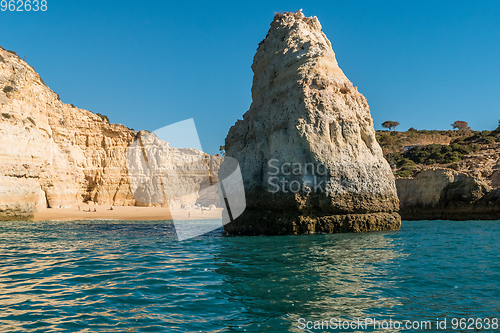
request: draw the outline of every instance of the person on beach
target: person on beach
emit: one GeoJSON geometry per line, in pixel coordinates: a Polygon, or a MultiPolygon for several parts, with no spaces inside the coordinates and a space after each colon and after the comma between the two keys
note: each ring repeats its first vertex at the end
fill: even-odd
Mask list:
{"type": "Polygon", "coordinates": [[[96,212],[96,208],[95,207],[93,212],[96,212]]]}
{"type": "Polygon", "coordinates": [[[191,215],[190,211],[189,213],[188,211],[188,219],[190,219],[191,215]]]}

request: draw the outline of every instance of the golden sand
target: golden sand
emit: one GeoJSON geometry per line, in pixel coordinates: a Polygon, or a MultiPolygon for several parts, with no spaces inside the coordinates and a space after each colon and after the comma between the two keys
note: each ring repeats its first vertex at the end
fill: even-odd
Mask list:
{"type": "Polygon", "coordinates": [[[74,206],[69,208],[53,208],[43,209],[35,213],[34,220],[39,221],[56,220],[65,221],[95,219],[124,220],[133,220],[137,221],[146,220],[166,220],[209,219],[220,219],[222,214],[222,208],[202,211],[200,209],[188,208],[186,210],[178,208],[170,210],[169,208],[153,207],[119,206],[114,206],[112,211],[109,206],[89,205],[83,204],[78,206],[74,206]]]}

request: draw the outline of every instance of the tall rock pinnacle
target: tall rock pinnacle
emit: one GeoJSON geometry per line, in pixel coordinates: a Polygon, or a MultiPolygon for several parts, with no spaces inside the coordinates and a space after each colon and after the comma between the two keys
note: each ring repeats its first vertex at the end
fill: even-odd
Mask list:
{"type": "Polygon", "coordinates": [[[241,168],[247,200],[247,208],[244,214],[225,226],[227,234],[289,234],[323,232],[355,232],[399,229],[401,221],[397,213],[398,201],[393,174],[376,140],[372,120],[366,99],[348,79],[339,67],[330,42],[321,30],[321,25],[316,17],[306,17],[300,12],[275,15],[267,36],[259,45],[252,67],[254,74],[252,93],[253,101],[250,108],[230,130],[225,141],[226,155],[238,159],[241,168]]]}

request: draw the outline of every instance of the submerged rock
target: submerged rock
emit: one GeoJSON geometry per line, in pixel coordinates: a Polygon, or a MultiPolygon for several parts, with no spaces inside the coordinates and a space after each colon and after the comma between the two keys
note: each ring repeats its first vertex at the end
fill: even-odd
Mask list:
{"type": "Polygon", "coordinates": [[[229,131],[225,143],[226,155],[237,159],[241,168],[247,200],[247,210],[232,223],[224,226],[227,234],[290,234],[324,232],[356,232],[399,229],[401,219],[397,212],[399,204],[393,175],[376,140],[368,103],[347,78],[337,64],[330,42],[321,30],[321,25],[316,17],[305,17],[301,12],[276,15],[266,38],[259,45],[252,67],[254,74],[252,93],[253,101],[249,110],[229,131]]]}

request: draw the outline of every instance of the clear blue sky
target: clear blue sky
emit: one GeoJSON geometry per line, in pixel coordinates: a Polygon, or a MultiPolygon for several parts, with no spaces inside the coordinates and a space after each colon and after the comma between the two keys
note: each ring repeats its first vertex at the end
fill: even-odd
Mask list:
{"type": "Polygon", "coordinates": [[[457,119],[467,121],[474,130],[496,128],[500,113],[500,1],[379,1],[228,1],[224,2],[96,0],[48,0],[48,12],[0,12],[0,46],[15,51],[29,62],[64,102],[107,115],[112,122],[122,123],[132,128],[152,130],[188,118],[194,118],[204,150],[209,153],[216,153],[231,126],[248,110],[251,100],[252,71],[250,67],[258,44],[265,36],[275,11],[293,11],[302,8],[305,16],[318,16],[327,36],[331,41],[340,66],[348,77],[368,99],[376,130],[384,120],[400,121],[399,131],[413,127],[420,129],[451,129],[450,124],[457,119]]]}

